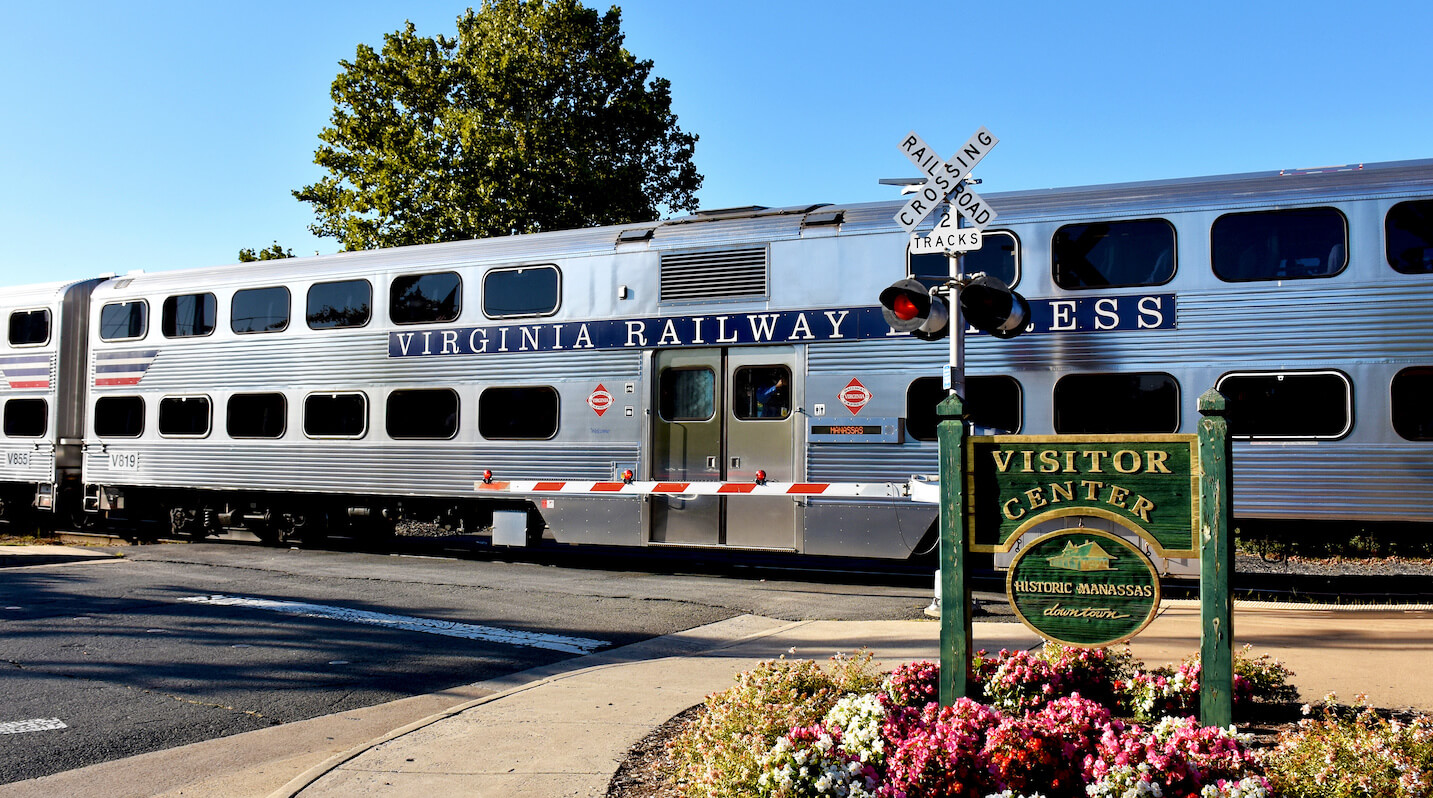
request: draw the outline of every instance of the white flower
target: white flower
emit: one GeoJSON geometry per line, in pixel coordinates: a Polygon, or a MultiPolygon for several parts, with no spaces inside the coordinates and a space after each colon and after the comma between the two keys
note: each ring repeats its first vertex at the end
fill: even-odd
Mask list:
{"type": "Polygon", "coordinates": [[[839,700],[824,718],[825,725],[838,727],[842,730],[840,749],[864,762],[878,764],[884,757],[884,743],[881,736],[881,729],[885,716],[885,709],[874,694],[846,696],[839,700]]]}

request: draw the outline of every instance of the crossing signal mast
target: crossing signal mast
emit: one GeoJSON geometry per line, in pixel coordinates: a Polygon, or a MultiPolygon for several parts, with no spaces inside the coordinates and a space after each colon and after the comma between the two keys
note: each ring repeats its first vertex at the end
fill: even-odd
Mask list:
{"type": "MultiPolygon", "coordinates": [[[[982,273],[964,275],[961,253],[981,247],[984,228],[998,216],[970,187],[970,171],[999,140],[983,126],[948,160],[941,159],[913,130],[899,144],[901,150],[926,176],[894,218],[921,248],[944,250],[949,262],[949,280],[928,289],[922,282],[908,278],[895,282],[880,293],[883,318],[894,329],[928,341],[949,337],[950,355],[942,383],[949,392],[964,401],[963,344],[966,325],[1006,340],[1022,333],[1030,322],[1030,307],[1024,298],[995,276],[982,273]],[[916,235],[916,227],[948,202],[948,207],[933,230],[925,236],[916,235]],[[959,217],[964,217],[971,226],[959,227],[959,217]]],[[[941,692],[943,703],[953,701],[953,677],[946,676],[964,668],[953,663],[969,662],[970,620],[970,589],[964,575],[965,545],[963,527],[957,519],[963,505],[959,485],[961,468],[951,472],[947,464],[959,461],[959,455],[947,456],[949,450],[961,451],[965,434],[965,420],[960,421],[960,433],[948,440],[945,421],[940,422],[941,472],[941,555],[934,600],[927,613],[940,611],[942,594],[956,596],[953,612],[941,612],[942,672],[941,692]],[[956,629],[963,629],[963,638],[956,635],[956,629]]]]}

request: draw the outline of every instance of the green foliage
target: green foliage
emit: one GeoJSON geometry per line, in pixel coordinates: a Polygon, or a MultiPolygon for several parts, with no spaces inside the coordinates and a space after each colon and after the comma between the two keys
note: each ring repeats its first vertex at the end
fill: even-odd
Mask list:
{"type": "Polygon", "coordinates": [[[294,257],[291,249],[285,249],[275,242],[268,248],[256,251],[251,248],[241,249],[238,254],[238,260],[242,263],[289,258],[294,257]]]}
{"type": "Polygon", "coordinates": [[[1433,795],[1433,718],[1422,714],[1406,724],[1384,718],[1365,705],[1354,708],[1339,708],[1331,695],[1316,716],[1301,721],[1297,730],[1281,734],[1278,744],[1262,758],[1266,777],[1276,794],[1290,798],[1426,798],[1433,795]]]}
{"type": "MultiPolygon", "coordinates": [[[[1137,720],[1153,721],[1165,716],[1194,714],[1199,704],[1202,663],[1197,653],[1188,657],[1178,666],[1168,665],[1145,670],[1137,668],[1117,685],[1121,702],[1137,720]]],[[[1240,715],[1255,702],[1279,703],[1297,701],[1298,690],[1289,680],[1294,674],[1283,664],[1266,653],[1256,657],[1251,654],[1251,645],[1233,651],[1233,709],[1240,715]]]]}
{"type": "Polygon", "coordinates": [[[1366,524],[1344,521],[1279,521],[1261,520],[1244,520],[1236,529],[1236,550],[1273,562],[1289,558],[1324,560],[1401,558],[1426,559],[1433,557],[1433,537],[1428,536],[1427,524],[1389,522],[1366,524]]]}
{"type": "MultiPolygon", "coordinates": [[[[1110,706],[1069,694],[1002,712],[963,698],[952,708],[937,705],[938,666],[927,661],[901,665],[883,680],[871,670],[869,653],[853,658],[837,658],[825,672],[813,662],[772,661],[739,676],[735,687],[707,698],[705,715],[687,726],[669,748],[674,783],[688,797],[843,795],[963,795],[1008,798],[1025,795],[1121,797],[1172,795],[1210,798],[1433,798],[1433,717],[1420,715],[1394,720],[1369,708],[1361,695],[1355,708],[1339,707],[1329,695],[1322,710],[1279,737],[1276,747],[1259,752],[1249,749],[1252,738],[1229,729],[1202,726],[1192,717],[1165,717],[1149,727],[1112,718],[1110,706]]],[[[1035,691],[1047,698],[1074,685],[1124,703],[1116,693],[1129,674],[1144,667],[1127,653],[1049,646],[1037,657],[1021,652],[976,657],[975,667],[989,690],[992,680],[1005,680],[1009,689],[1023,689],[1028,674],[1052,680],[1060,689],[1035,691]]],[[[1267,656],[1252,657],[1247,648],[1235,655],[1236,693],[1254,700],[1285,700],[1294,696],[1287,669],[1267,656]]],[[[1198,680],[1198,662],[1149,670],[1182,678],[1185,691],[1198,680]]]]}
{"type": "Polygon", "coordinates": [[[696,137],[681,131],[670,109],[670,82],[650,77],[652,61],[637,59],[623,47],[620,12],[615,6],[602,16],[572,0],[486,0],[457,20],[457,38],[419,36],[413,24],[386,36],[381,53],[361,44],[353,61],[344,61],[331,90],[336,106],[314,158],[329,174],[293,194],[316,211],[315,235],[337,237],[348,250],[386,247],[656,219],[660,208],[693,210],[702,180],[691,160],[696,137]]]}
{"type": "Polygon", "coordinates": [[[684,794],[696,798],[733,798],[750,795],[760,771],[762,758],[794,727],[812,725],[820,721],[843,696],[873,691],[881,684],[881,676],[872,669],[869,652],[850,657],[836,656],[825,671],[811,661],[774,660],[760,663],[756,669],[740,674],[734,687],[706,698],[706,714],[683,730],[670,750],[684,794]]]}
{"type": "Polygon", "coordinates": [[[1236,703],[1251,700],[1270,702],[1293,702],[1299,699],[1298,689],[1288,681],[1294,674],[1289,668],[1267,653],[1252,657],[1250,643],[1233,652],[1233,668],[1236,703]]]}
{"type": "Polygon", "coordinates": [[[1138,664],[1127,649],[1100,648],[1096,649],[1066,646],[1050,641],[1035,653],[1003,650],[993,657],[982,650],[973,657],[971,673],[980,688],[980,695],[994,707],[1006,711],[1020,711],[1036,709],[1056,698],[1077,694],[1087,699],[1107,703],[1113,702],[1134,673],[1138,664]]]}

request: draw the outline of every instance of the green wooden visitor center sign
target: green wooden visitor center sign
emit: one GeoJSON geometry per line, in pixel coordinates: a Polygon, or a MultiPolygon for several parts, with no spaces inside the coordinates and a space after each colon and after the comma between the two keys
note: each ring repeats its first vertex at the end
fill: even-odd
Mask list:
{"type": "Polygon", "coordinates": [[[1232,548],[1229,467],[1230,452],[1224,398],[1212,389],[1199,398],[1200,421],[1197,435],[968,436],[963,399],[953,395],[940,404],[939,438],[941,465],[941,702],[948,705],[967,693],[968,667],[972,657],[969,558],[974,553],[1018,551],[1007,573],[1007,594],[1020,621],[1047,639],[1071,645],[1097,647],[1121,642],[1136,635],[1157,615],[1160,597],[1159,573],[1136,541],[1162,557],[1201,557],[1201,719],[1207,725],[1228,726],[1232,720],[1232,548]],[[1039,535],[1020,549],[1022,537],[1039,535]]]}
{"type": "Polygon", "coordinates": [[[1094,516],[1109,519],[1148,541],[1161,556],[1194,556],[1197,552],[1198,447],[1196,435],[1081,436],[988,436],[967,438],[966,464],[970,486],[966,507],[971,550],[977,552],[1009,551],[1023,533],[1043,522],[1067,516],[1094,516]]]}

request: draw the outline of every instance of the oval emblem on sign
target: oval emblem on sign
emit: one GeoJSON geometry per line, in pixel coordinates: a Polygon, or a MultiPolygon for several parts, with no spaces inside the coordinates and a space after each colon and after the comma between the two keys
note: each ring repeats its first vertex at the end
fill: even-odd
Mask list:
{"type": "Polygon", "coordinates": [[[600,418],[613,404],[613,397],[605,388],[602,384],[599,384],[587,398],[587,403],[597,414],[600,418]]]}
{"type": "Polygon", "coordinates": [[[1130,543],[1108,532],[1086,529],[1067,529],[1044,535],[1024,548],[1011,564],[1007,576],[1007,594],[1018,617],[1028,628],[1057,643],[1096,648],[1117,643],[1136,635],[1153,619],[1159,607],[1160,589],[1158,574],[1150,560],[1130,543]]]}
{"type": "Polygon", "coordinates": [[[838,398],[853,414],[857,414],[872,398],[871,392],[857,379],[853,378],[840,392],[838,398]]]}

